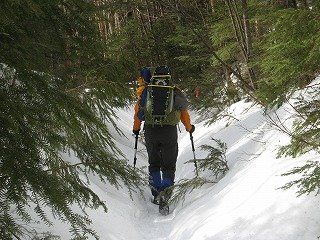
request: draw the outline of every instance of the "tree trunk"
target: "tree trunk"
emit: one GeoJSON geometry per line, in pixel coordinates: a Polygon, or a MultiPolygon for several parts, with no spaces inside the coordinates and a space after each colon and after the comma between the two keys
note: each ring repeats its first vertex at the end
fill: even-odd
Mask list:
{"type": "Polygon", "coordinates": [[[237,21],[240,20],[235,16],[239,15],[236,13],[236,9],[235,9],[231,0],[225,0],[225,1],[227,5],[230,16],[234,30],[235,35],[240,48],[242,54],[244,59],[246,59],[246,51],[245,41],[243,41],[243,37],[241,35],[241,29],[240,31],[241,22],[237,21]]]}
{"type": "Polygon", "coordinates": [[[248,13],[247,6],[247,2],[246,0],[242,0],[242,13],[243,11],[242,17],[242,19],[239,13],[239,11],[235,2],[231,0],[224,0],[227,5],[231,19],[236,38],[240,48],[243,58],[243,60],[246,65],[249,77],[250,83],[252,89],[256,89],[256,79],[255,74],[252,68],[248,67],[249,64],[251,60],[252,54],[252,43],[250,29],[248,13]]]}
{"type": "Polygon", "coordinates": [[[210,4],[212,13],[214,13],[215,12],[214,7],[214,0],[210,0],[210,4]]]}
{"type": "MultiPolygon", "coordinates": [[[[244,23],[244,29],[246,40],[246,55],[247,59],[246,60],[248,65],[250,63],[253,55],[252,41],[250,29],[249,19],[248,15],[247,2],[246,0],[242,0],[243,17],[244,23]]],[[[248,67],[249,76],[253,87],[256,88],[256,77],[254,71],[251,67],[248,67]]]]}

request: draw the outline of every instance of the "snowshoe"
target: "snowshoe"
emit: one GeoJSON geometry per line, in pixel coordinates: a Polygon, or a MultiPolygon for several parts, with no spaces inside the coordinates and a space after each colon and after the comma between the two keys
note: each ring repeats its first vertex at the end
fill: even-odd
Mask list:
{"type": "Polygon", "coordinates": [[[161,195],[159,202],[159,213],[164,216],[167,216],[169,213],[169,207],[168,203],[163,195],[162,197],[161,195]]]}

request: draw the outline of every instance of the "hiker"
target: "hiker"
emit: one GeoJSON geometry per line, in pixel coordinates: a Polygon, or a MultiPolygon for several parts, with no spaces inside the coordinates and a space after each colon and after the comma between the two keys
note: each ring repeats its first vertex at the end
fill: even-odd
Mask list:
{"type": "Polygon", "coordinates": [[[151,192],[153,196],[153,203],[159,204],[158,196],[160,192],[173,185],[175,180],[176,164],[178,152],[178,144],[177,125],[180,121],[184,124],[186,131],[191,133],[195,130],[195,126],[190,123],[190,117],[187,108],[187,101],[180,90],[172,85],[171,80],[171,74],[169,68],[165,66],[158,66],[155,70],[152,77],[148,68],[144,68],[141,72],[139,79],[140,86],[137,91],[138,99],[135,108],[133,132],[136,136],[139,135],[142,121],[144,121],[144,132],[146,145],[148,156],[151,192]],[[172,103],[170,103],[170,90],[172,93],[172,103]],[[158,95],[157,99],[152,99],[152,95],[158,95]],[[167,110],[171,104],[173,109],[167,110]],[[168,104],[165,108],[161,104],[168,104]],[[161,113],[165,112],[163,117],[161,113]]]}

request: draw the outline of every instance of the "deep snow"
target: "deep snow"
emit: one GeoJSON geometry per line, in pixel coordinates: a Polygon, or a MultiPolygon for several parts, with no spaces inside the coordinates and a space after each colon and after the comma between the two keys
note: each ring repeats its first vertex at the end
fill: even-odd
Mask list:
{"type": "MultiPolygon", "coordinates": [[[[180,202],[171,207],[171,213],[167,216],[160,216],[157,207],[150,202],[150,192],[147,186],[144,193],[145,199],[136,193],[131,201],[126,189],[117,190],[92,178],[91,186],[106,202],[109,210],[106,215],[102,210],[88,211],[93,222],[92,226],[100,236],[102,240],[247,240],[318,240],[320,235],[320,215],[318,211],[320,203],[320,197],[314,194],[298,197],[294,188],[285,191],[277,189],[298,176],[286,177],[279,176],[294,167],[302,165],[308,160],[319,160],[319,154],[311,153],[295,158],[276,158],[277,150],[279,146],[287,144],[290,140],[287,135],[275,129],[268,120],[269,116],[275,119],[275,112],[287,128],[291,128],[293,111],[289,104],[284,105],[276,111],[265,115],[261,108],[245,101],[241,101],[231,106],[225,113],[232,117],[225,117],[208,127],[204,122],[196,123],[196,130],[193,135],[196,149],[195,153],[197,158],[205,158],[208,153],[200,151],[200,146],[204,144],[213,145],[212,137],[226,143],[228,148],[226,155],[230,169],[217,184],[207,184],[187,195],[184,202],[180,202]]],[[[126,136],[119,136],[114,130],[113,134],[118,146],[132,164],[134,152],[134,138],[132,134],[133,114],[133,108],[120,110],[117,114],[119,118],[118,125],[126,136]]],[[[193,158],[189,135],[180,123],[181,132],[179,136],[179,151],[176,180],[194,177],[194,165],[184,163],[193,158]]],[[[137,167],[147,167],[146,153],[143,143],[139,141],[137,167]]],[[[47,229],[62,236],[62,239],[70,239],[67,226],[60,224],[54,228],[47,229]]],[[[192,113],[193,122],[196,122],[196,116],[192,113]]],[[[200,173],[204,177],[208,177],[208,173],[200,173]]],[[[320,76],[315,80],[320,82],[320,76]]]]}

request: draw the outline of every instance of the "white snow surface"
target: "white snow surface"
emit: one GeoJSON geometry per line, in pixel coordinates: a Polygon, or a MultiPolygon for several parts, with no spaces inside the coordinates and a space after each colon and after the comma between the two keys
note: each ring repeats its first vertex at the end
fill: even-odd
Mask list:
{"type": "MultiPolygon", "coordinates": [[[[96,177],[91,178],[91,187],[106,203],[108,207],[107,215],[101,209],[95,210],[88,210],[89,215],[93,222],[91,226],[100,236],[102,240],[279,240],[316,240],[320,238],[320,216],[319,211],[320,197],[314,193],[297,197],[297,188],[286,190],[279,189],[284,184],[300,176],[285,177],[280,175],[297,166],[301,166],[309,160],[318,161],[319,155],[313,152],[294,158],[289,157],[276,158],[278,147],[289,143],[290,139],[286,134],[276,129],[270,122],[270,117],[290,129],[293,121],[293,110],[289,104],[285,104],[275,111],[266,114],[260,107],[249,102],[241,101],[227,109],[225,113],[233,117],[225,117],[213,124],[208,126],[203,122],[197,122],[195,114],[191,112],[191,118],[197,129],[193,132],[196,158],[205,158],[208,153],[200,150],[200,146],[205,144],[215,145],[211,138],[219,139],[227,144],[226,156],[230,170],[215,184],[206,184],[199,189],[195,189],[180,202],[170,207],[170,213],[167,217],[159,215],[157,206],[150,202],[151,194],[146,185],[143,197],[137,193],[131,200],[125,188],[118,190],[110,186],[100,183],[96,177]]],[[[133,107],[117,111],[118,120],[117,124],[126,136],[120,136],[113,130],[113,135],[118,146],[123,152],[131,164],[133,164],[135,138],[132,133],[133,117],[133,107]]],[[[177,165],[176,180],[193,178],[195,174],[193,164],[184,162],[194,159],[189,135],[180,122],[179,145],[179,152],[177,165]]],[[[146,151],[143,143],[139,140],[137,160],[137,167],[147,168],[147,162],[146,151]]],[[[65,224],[59,223],[54,227],[48,228],[51,232],[61,235],[63,239],[70,239],[68,228],[65,224]]],[[[200,176],[210,178],[209,174],[201,171],[200,176]]],[[[295,94],[303,94],[302,90],[295,94]]],[[[320,76],[315,81],[320,82],[320,76]]],[[[212,176],[211,180],[217,181],[212,176]]]]}

